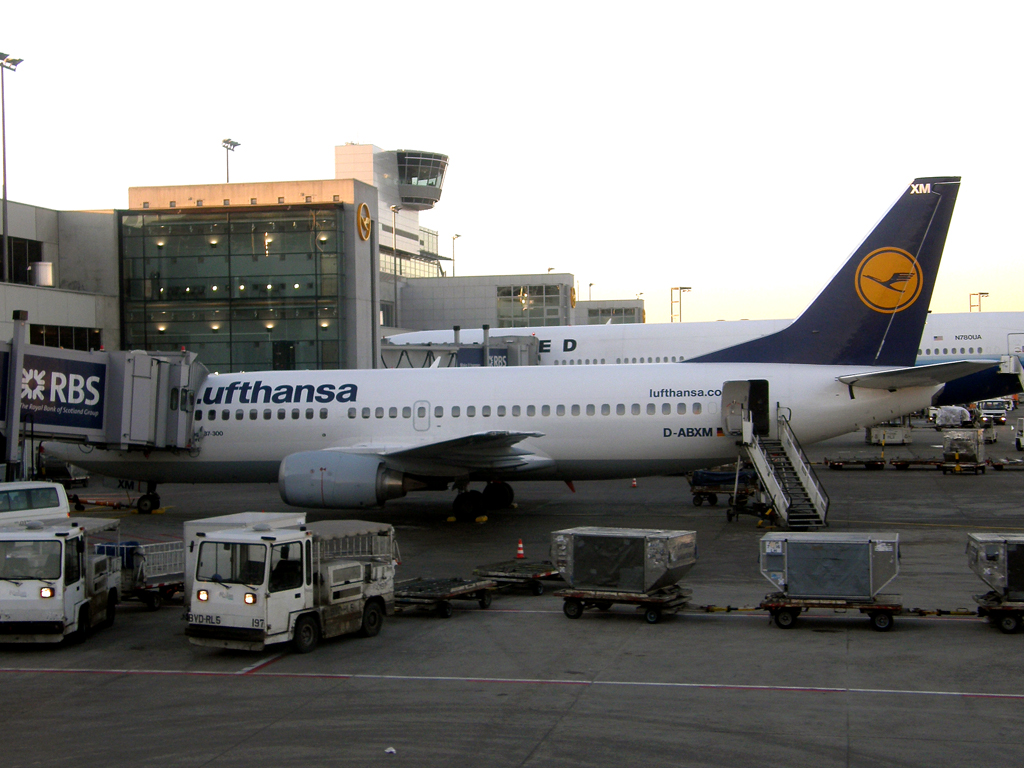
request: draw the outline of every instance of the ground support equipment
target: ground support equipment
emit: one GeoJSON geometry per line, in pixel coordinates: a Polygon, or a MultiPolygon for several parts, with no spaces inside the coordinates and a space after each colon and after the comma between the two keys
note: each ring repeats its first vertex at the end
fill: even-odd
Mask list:
{"type": "Polygon", "coordinates": [[[931,468],[933,467],[940,468],[943,463],[940,459],[912,459],[904,458],[902,459],[893,459],[889,461],[891,465],[900,470],[906,470],[915,467],[931,468]]]}
{"type": "Polygon", "coordinates": [[[701,506],[706,500],[711,507],[717,504],[719,494],[727,495],[730,507],[743,507],[749,498],[756,498],[759,490],[759,483],[756,472],[749,470],[740,470],[738,481],[736,470],[724,471],[696,470],[689,479],[694,506],[701,506]]]}
{"type": "Polygon", "coordinates": [[[840,454],[837,458],[833,459],[825,457],[824,462],[827,467],[834,470],[838,470],[852,466],[861,466],[868,470],[880,470],[884,469],[886,463],[884,457],[878,456],[865,457],[845,456],[840,454]]]}
{"type": "Polygon", "coordinates": [[[789,629],[794,626],[802,612],[812,609],[829,609],[835,612],[845,612],[855,610],[868,615],[873,628],[878,631],[887,631],[892,628],[895,616],[903,613],[903,608],[898,595],[877,595],[874,600],[854,600],[827,598],[791,598],[783,592],[768,594],[761,603],[759,607],[769,612],[776,626],[782,629],[789,629]]]}
{"type": "Polygon", "coordinates": [[[395,606],[398,613],[413,609],[433,611],[441,618],[450,618],[453,614],[453,600],[475,600],[482,610],[490,606],[492,599],[491,591],[497,588],[497,584],[494,580],[453,578],[441,579],[427,579],[418,578],[395,584],[395,606]]]}
{"type": "Polygon", "coordinates": [[[1018,632],[1024,623],[1024,601],[1008,601],[993,590],[985,594],[974,596],[974,601],[978,603],[979,607],[977,612],[979,616],[986,617],[990,623],[996,626],[1003,632],[1009,634],[1018,632]]]}
{"type": "Polygon", "coordinates": [[[587,608],[592,608],[607,612],[615,604],[632,605],[644,618],[648,624],[657,624],[664,614],[676,613],[685,608],[693,591],[674,585],[648,593],[633,593],[617,591],[590,590],[569,588],[557,590],[553,594],[564,599],[563,612],[569,619],[579,619],[587,608]]]}
{"type": "Polygon", "coordinates": [[[944,475],[948,473],[958,474],[961,473],[985,474],[986,468],[986,464],[982,462],[942,462],[939,467],[944,475]]]}
{"type": "Polygon", "coordinates": [[[561,580],[560,572],[551,561],[535,561],[515,559],[481,566],[474,569],[474,575],[493,580],[501,587],[523,587],[528,589],[533,595],[538,596],[544,594],[544,585],[542,580],[561,580]]]}

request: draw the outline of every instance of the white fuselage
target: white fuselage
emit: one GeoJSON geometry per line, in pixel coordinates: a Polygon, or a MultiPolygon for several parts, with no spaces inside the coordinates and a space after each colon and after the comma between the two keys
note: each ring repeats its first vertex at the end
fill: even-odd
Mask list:
{"type": "Polygon", "coordinates": [[[738,438],[725,429],[722,389],[726,381],[768,380],[771,423],[780,412],[790,416],[794,431],[804,444],[819,441],[926,407],[939,387],[917,387],[891,391],[847,387],[836,377],[870,370],[863,367],[753,364],[679,364],[662,366],[477,368],[266,372],[209,376],[197,396],[194,446],[192,452],[121,452],[66,445],[47,449],[74,464],[103,475],[159,482],[276,482],[281,461],[292,453],[333,449],[383,456],[392,468],[412,473],[443,476],[461,463],[410,459],[388,454],[486,432],[540,433],[517,444],[535,463],[499,470],[474,470],[472,455],[455,474],[486,479],[545,479],[574,480],[672,474],[736,459],[738,438]]]}
{"type": "MultiPolygon", "coordinates": [[[[741,320],[735,321],[603,325],[589,325],[491,329],[490,336],[536,336],[540,344],[538,362],[542,365],[583,365],[629,363],[665,363],[678,362],[774,333],[790,325],[793,320],[741,320]]],[[[1024,313],[1017,312],[932,314],[928,316],[919,346],[918,364],[997,357],[1001,355],[1021,355],[1024,350],[1024,313]]],[[[454,333],[450,330],[408,332],[387,337],[395,344],[453,343],[454,333]]],[[[460,332],[460,342],[466,344],[483,342],[482,329],[465,329],[460,332]]]]}

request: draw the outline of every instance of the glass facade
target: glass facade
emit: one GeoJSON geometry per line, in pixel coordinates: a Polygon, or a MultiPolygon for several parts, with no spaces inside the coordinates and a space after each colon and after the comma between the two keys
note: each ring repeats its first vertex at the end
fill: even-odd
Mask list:
{"type": "Polygon", "coordinates": [[[337,368],[342,357],[343,332],[339,310],[345,265],[341,250],[342,206],[323,208],[234,212],[126,213],[121,216],[123,348],[173,352],[184,347],[199,354],[199,360],[213,372],[337,368]]]}
{"type": "Polygon", "coordinates": [[[498,328],[562,325],[568,322],[562,318],[562,291],[569,288],[559,285],[516,285],[496,287],[498,328]]]}
{"type": "Polygon", "coordinates": [[[599,308],[597,309],[589,309],[587,323],[593,325],[602,324],[606,324],[610,321],[613,324],[631,324],[641,322],[639,308],[599,308]]]}

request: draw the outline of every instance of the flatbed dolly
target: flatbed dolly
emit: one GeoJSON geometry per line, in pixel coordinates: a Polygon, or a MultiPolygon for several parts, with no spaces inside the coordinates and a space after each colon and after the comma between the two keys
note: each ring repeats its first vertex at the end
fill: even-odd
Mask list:
{"type": "Polygon", "coordinates": [[[983,595],[975,595],[974,599],[979,605],[977,612],[979,616],[987,618],[990,623],[998,627],[1003,633],[1010,634],[1018,632],[1024,622],[1024,602],[1006,600],[996,592],[989,592],[983,595]]]}
{"type": "Polygon", "coordinates": [[[880,470],[884,469],[886,463],[884,457],[849,457],[841,455],[834,459],[824,458],[824,462],[827,467],[834,470],[839,470],[849,466],[862,466],[868,470],[880,470]]]}
{"type": "Polygon", "coordinates": [[[758,607],[769,612],[776,626],[781,629],[791,629],[802,612],[817,608],[830,609],[836,612],[856,610],[869,616],[872,627],[878,631],[887,631],[892,628],[895,616],[904,612],[898,595],[879,595],[873,600],[860,600],[825,598],[793,598],[780,592],[767,595],[758,607]]]}
{"type": "Polygon", "coordinates": [[[743,507],[749,498],[756,497],[759,490],[759,482],[755,471],[749,470],[740,470],[738,479],[736,470],[722,471],[698,470],[689,478],[693,504],[700,507],[706,500],[711,507],[717,504],[719,494],[727,495],[730,507],[743,507]]]}
{"type": "Polygon", "coordinates": [[[893,459],[889,461],[891,465],[900,470],[907,470],[913,467],[933,467],[940,468],[943,462],[937,459],[907,459],[893,459]]]}
{"type": "Polygon", "coordinates": [[[645,593],[634,593],[618,591],[591,590],[568,588],[555,591],[552,595],[564,598],[563,611],[569,619],[579,619],[587,608],[592,608],[607,612],[615,604],[633,605],[649,624],[657,624],[664,614],[677,613],[688,604],[692,591],[674,585],[653,592],[645,593]]]}
{"type": "Polygon", "coordinates": [[[939,466],[943,474],[951,473],[955,474],[971,472],[976,475],[980,473],[985,474],[986,468],[986,464],[981,462],[942,462],[939,466]]]}
{"type": "Polygon", "coordinates": [[[542,595],[545,589],[542,580],[561,580],[560,572],[551,561],[539,561],[521,560],[517,559],[479,566],[474,571],[474,575],[493,580],[501,587],[517,586],[527,588],[533,595],[538,596],[542,595]]]}
{"type": "Polygon", "coordinates": [[[491,592],[499,586],[494,580],[452,578],[426,579],[419,578],[396,583],[395,588],[395,606],[398,613],[413,609],[433,610],[440,618],[450,618],[454,612],[452,600],[476,600],[481,609],[489,608],[492,600],[491,592]]]}

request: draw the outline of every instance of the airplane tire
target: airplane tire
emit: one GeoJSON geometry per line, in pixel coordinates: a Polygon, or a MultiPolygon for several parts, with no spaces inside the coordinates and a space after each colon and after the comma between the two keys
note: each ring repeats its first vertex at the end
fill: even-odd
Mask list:
{"type": "Polygon", "coordinates": [[[139,514],[146,515],[151,514],[157,507],[157,498],[152,494],[145,494],[138,499],[137,504],[137,509],[139,514]]]}

